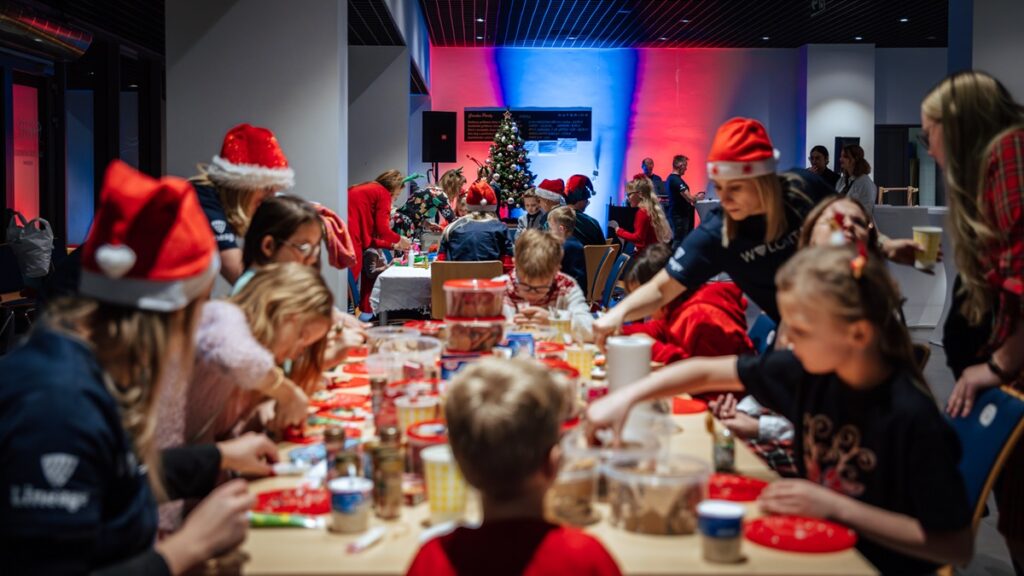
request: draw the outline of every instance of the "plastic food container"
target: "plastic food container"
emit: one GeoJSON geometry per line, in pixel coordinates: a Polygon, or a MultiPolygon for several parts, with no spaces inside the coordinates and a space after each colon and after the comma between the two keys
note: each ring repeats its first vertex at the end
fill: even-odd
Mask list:
{"type": "Polygon", "coordinates": [[[408,329],[415,330],[422,336],[438,338],[443,340],[445,336],[447,327],[445,323],[441,321],[431,320],[414,320],[403,323],[403,327],[408,329]]]}
{"type": "Polygon", "coordinates": [[[403,375],[407,378],[425,378],[429,379],[438,377],[439,373],[438,367],[442,351],[442,342],[436,338],[430,337],[409,337],[403,336],[388,339],[380,343],[379,353],[395,353],[400,355],[403,361],[403,375]]]}
{"type": "Polygon", "coordinates": [[[448,352],[489,352],[501,343],[504,337],[505,319],[501,316],[488,318],[456,318],[452,317],[445,319],[448,326],[448,338],[446,347],[448,352]]]}
{"type": "Polygon", "coordinates": [[[367,329],[367,347],[370,354],[377,352],[382,342],[392,338],[405,337],[416,337],[420,335],[419,331],[409,328],[394,326],[380,326],[367,329]]]}
{"type": "Polygon", "coordinates": [[[331,499],[331,531],[350,534],[364,532],[368,527],[372,498],[373,483],[368,479],[360,477],[342,477],[329,482],[328,487],[331,499]]]}
{"type": "Polygon", "coordinates": [[[710,469],[708,465],[696,459],[678,455],[672,455],[667,458],[647,459],[639,462],[611,458],[603,467],[608,483],[608,496],[611,512],[610,523],[631,532],[662,535],[694,534],[698,525],[697,505],[706,497],[710,469]]]}
{"type": "Polygon", "coordinates": [[[423,472],[423,463],[421,457],[422,450],[437,445],[446,444],[448,440],[447,433],[447,426],[443,420],[429,420],[416,423],[410,426],[406,430],[407,443],[409,452],[409,469],[411,473],[422,476],[423,472]]]}
{"type": "Polygon", "coordinates": [[[461,318],[490,318],[501,316],[506,288],[506,283],[498,281],[475,279],[464,279],[460,280],[451,280],[444,283],[443,288],[446,300],[446,316],[461,318]]]}

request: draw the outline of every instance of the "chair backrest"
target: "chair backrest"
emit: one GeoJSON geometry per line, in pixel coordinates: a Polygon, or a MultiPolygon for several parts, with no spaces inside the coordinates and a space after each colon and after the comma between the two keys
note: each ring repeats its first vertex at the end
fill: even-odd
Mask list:
{"type": "Polygon", "coordinates": [[[443,261],[435,261],[431,266],[431,316],[435,319],[443,319],[446,313],[446,302],[443,290],[443,283],[449,280],[464,279],[490,279],[502,275],[503,271],[502,261],[493,261],[467,262],[443,261]]]}
{"type": "Polygon", "coordinates": [[[988,495],[1003,466],[1011,455],[1024,430],[1024,395],[1008,387],[989,388],[977,396],[971,413],[965,418],[947,418],[960,440],[962,452],[959,468],[966,486],[969,505],[974,509],[973,524],[975,529],[983,513],[988,495]]]}
{"type": "Polygon", "coordinates": [[[619,251],[619,245],[584,245],[587,282],[587,287],[580,286],[591,303],[600,299],[601,291],[610,268],[610,264],[614,262],[615,258],[619,251]]]}
{"type": "Polygon", "coordinates": [[[766,352],[774,342],[776,335],[776,324],[772,319],[762,312],[760,313],[748,332],[748,334],[758,354],[762,354],[766,352]]]}
{"type": "Polygon", "coordinates": [[[625,254],[619,254],[616,258],[612,266],[604,286],[600,304],[603,310],[609,307],[610,301],[616,285],[621,279],[627,266],[630,256],[625,254]]]}
{"type": "Polygon", "coordinates": [[[919,205],[919,189],[915,187],[902,187],[898,188],[886,187],[878,187],[878,195],[876,204],[880,205],[884,205],[888,194],[895,192],[902,192],[906,193],[906,206],[915,206],[919,205]]]}

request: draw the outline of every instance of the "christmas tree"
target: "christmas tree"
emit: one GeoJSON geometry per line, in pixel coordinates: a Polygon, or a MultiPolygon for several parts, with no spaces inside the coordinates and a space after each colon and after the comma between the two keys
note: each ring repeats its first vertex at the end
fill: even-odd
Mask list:
{"type": "Polygon", "coordinates": [[[535,176],[529,169],[530,161],[524,148],[524,141],[519,133],[518,127],[512,117],[510,110],[506,110],[502,121],[490,147],[487,162],[490,174],[490,183],[497,186],[499,193],[499,202],[503,201],[510,206],[521,206],[523,193],[533,186],[535,176]]]}

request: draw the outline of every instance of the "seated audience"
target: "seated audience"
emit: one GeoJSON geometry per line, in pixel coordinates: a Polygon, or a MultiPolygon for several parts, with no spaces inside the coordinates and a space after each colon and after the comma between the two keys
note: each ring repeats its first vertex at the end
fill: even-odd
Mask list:
{"type": "Polygon", "coordinates": [[[566,204],[566,198],[565,185],[562,179],[545,179],[538,185],[534,189],[544,215],[542,216],[540,225],[541,229],[547,229],[547,214],[553,209],[566,204]]]}
{"type": "Polygon", "coordinates": [[[493,190],[486,182],[478,181],[469,187],[466,197],[468,214],[452,223],[445,229],[440,242],[437,259],[443,261],[465,261],[470,262],[481,261],[500,260],[507,269],[511,269],[511,252],[508,227],[496,217],[497,198],[493,190]]]}
{"type": "Polygon", "coordinates": [[[597,220],[584,212],[589,205],[590,199],[594,194],[593,185],[589,178],[584,175],[578,174],[571,176],[566,186],[566,203],[576,211],[576,221],[573,234],[584,246],[606,244],[606,238],[600,224],[597,220]]]}
{"type": "MultiPolygon", "coordinates": [[[[598,540],[577,528],[554,524],[545,520],[544,500],[558,473],[559,459],[557,447],[564,401],[562,392],[552,376],[541,364],[528,360],[485,359],[463,370],[452,383],[444,406],[452,453],[466,481],[481,493],[483,522],[478,528],[460,527],[423,545],[408,570],[409,576],[447,576],[476,574],[509,575],[585,574],[595,576],[617,576],[620,572],[615,561],[598,540]]],[[[523,235],[538,233],[530,230],[523,235]]]]}
{"type": "Polygon", "coordinates": [[[593,317],[583,292],[572,277],[560,272],[563,250],[560,241],[550,233],[536,230],[527,230],[515,242],[516,251],[515,268],[509,275],[498,278],[507,282],[505,302],[505,316],[518,324],[549,324],[552,309],[567,310],[572,319],[573,331],[583,336],[586,341],[592,338],[593,317]]]}
{"type": "Polygon", "coordinates": [[[548,225],[550,233],[563,243],[563,257],[561,263],[561,271],[574,279],[579,287],[586,292],[588,282],[584,249],[583,244],[572,235],[576,219],[576,213],[569,206],[562,206],[551,211],[548,215],[548,225]]]}

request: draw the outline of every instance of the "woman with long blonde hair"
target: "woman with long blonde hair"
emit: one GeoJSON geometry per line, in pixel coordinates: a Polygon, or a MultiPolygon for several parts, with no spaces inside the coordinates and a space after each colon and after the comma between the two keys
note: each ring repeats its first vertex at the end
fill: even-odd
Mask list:
{"type": "MultiPolygon", "coordinates": [[[[951,309],[944,328],[944,345],[948,363],[957,381],[946,408],[953,417],[970,415],[976,394],[987,388],[1005,384],[1020,386],[1024,369],[1024,203],[1024,109],[998,80],[982,72],[968,71],[951,75],[934,88],[922,102],[922,139],[944,173],[949,203],[949,228],[959,273],[951,309]]],[[[1024,565],[1024,502],[1018,496],[1024,480],[1024,445],[1019,444],[996,485],[999,525],[1018,570],[1024,565]]]]}
{"type": "Polygon", "coordinates": [[[107,171],[97,215],[83,249],[80,296],[54,303],[26,343],[0,360],[0,492],[10,497],[3,506],[4,537],[0,541],[4,572],[23,574],[86,573],[181,574],[240,545],[247,533],[247,512],[254,502],[243,479],[212,489],[222,468],[267,476],[276,457],[276,448],[266,437],[253,435],[216,445],[158,451],[155,444],[156,406],[165,375],[174,366],[191,365],[194,330],[202,304],[207,298],[219,267],[215,240],[208,226],[197,226],[204,216],[191,186],[183,179],[167,178],[157,181],[116,160],[107,171]],[[180,531],[155,544],[157,525],[156,499],[206,496],[180,531]]]}
{"type": "Polygon", "coordinates": [[[648,246],[659,243],[669,243],[672,239],[672,230],[667,218],[654,189],[651,179],[643,174],[637,174],[627,185],[627,200],[630,206],[638,208],[634,222],[634,231],[630,232],[618,226],[617,222],[613,221],[608,224],[618,237],[635,245],[636,253],[640,253],[648,246]]]}

